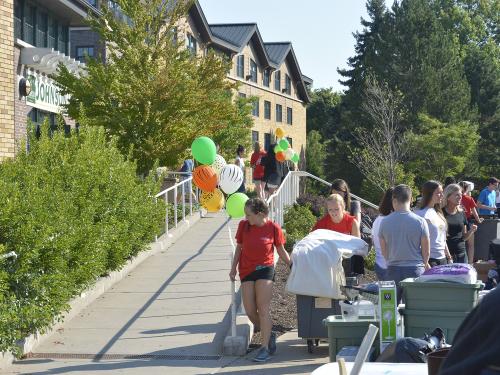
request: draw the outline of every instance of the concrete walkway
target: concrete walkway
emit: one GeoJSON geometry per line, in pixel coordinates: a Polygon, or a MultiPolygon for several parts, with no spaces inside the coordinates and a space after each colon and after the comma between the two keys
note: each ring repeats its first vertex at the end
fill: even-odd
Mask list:
{"type": "MultiPolygon", "coordinates": [[[[10,374],[92,374],[101,373],[154,374],[307,374],[327,361],[328,347],[324,345],[315,355],[308,354],[304,342],[296,339],[296,333],[292,332],[280,337],[278,344],[278,354],[267,364],[255,364],[249,360],[253,353],[246,357],[225,357],[221,354],[223,341],[229,327],[230,315],[230,284],[228,280],[230,245],[225,217],[218,215],[203,218],[169,248],[148,258],[126,277],[44,341],[34,352],[31,358],[17,362],[3,373],[10,374]]],[[[234,233],[237,222],[233,221],[230,225],[234,233]]]]}

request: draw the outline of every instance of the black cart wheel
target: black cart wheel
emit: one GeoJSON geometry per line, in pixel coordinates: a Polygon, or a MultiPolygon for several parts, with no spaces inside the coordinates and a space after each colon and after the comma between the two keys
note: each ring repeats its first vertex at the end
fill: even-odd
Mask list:
{"type": "Polygon", "coordinates": [[[308,339],[307,342],[307,346],[308,352],[312,354],[314,349],[313,341],[312,339],[308,339]]]}
{"type": "Polygon", "coordinates": [[[320,342],[320,339],[316,339],[315,342],[315,346],[318,347],[320,342]]]}

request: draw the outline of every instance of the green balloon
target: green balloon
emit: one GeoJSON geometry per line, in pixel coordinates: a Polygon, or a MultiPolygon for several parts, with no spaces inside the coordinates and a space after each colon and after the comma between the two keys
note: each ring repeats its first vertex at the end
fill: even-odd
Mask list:
{"type": "Polygon", "coordinates": [[[195,139],[192,143],[191,148],[193,157],[201,164],[210,165],[213,163],[216,157],[216,148],[215,144],[212,139],[207,137],[203,136],[195,139]]]}
{"type": "Polygon", "coordinates": [[[249,199],[247,195],[243,193],[235,193],[230,196],[227,200],[226,205],[226,211],[231,218],[241,218],[245,216],[244,208],[247,200],[249,199]]]}
{"type": "Polygon", "coordinates": [[[282,150],[285,150],[289,148],[289,144],[288,140],[284,138],[279,141],[279,145],[282,150]]]}
{"type": "Polygon", "coordinates": [[[296,152],[291,158],[291,161],[295,162],[293,163],[298,163],[299,161],[299,156],[296,152]]]}
{"type": "Polygon", "coordinates": [[[279,152],[283,151],[283,149],[278,145],[280,144],[276,144],[274,148],[275,155],[276,154],[279,152]]]}

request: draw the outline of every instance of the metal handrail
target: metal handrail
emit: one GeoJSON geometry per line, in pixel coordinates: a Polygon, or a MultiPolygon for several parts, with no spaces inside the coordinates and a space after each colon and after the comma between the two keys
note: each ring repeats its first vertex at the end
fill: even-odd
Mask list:
{"type": "MultiPolygon", "coordinates": [[[[176,229],[179,221],[177,212],[179,197],[179,187],[181,191],[180,201],[182,202],[182,221],[186,222],[186,194],[189,193],[189,216],[192,216],[194,209],[192,191],[192,175],[188,172],[172,172],[168,171],[165,175],[177,175],[186,176],[186,178],[176,183],[172,186],[162,191],[155,195],[155,200],[162,198],[164,199],[166,204],[165,211],[165,235],[170,236],[169,229],[170,231],[169,220],[169,193],[173,192],[173,204],[174,226],[176,229]]],[[[199,198],[198,188],[195,186],[195,197],[199,198]]],[[[158,240],[158,236],[156,236],[156,241],[158,240]]]]}

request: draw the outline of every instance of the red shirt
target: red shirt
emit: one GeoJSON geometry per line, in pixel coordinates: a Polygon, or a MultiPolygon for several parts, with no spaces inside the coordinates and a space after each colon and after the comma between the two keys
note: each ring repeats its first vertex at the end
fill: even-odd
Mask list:
{"type": "Polygon", "coordinates": [[[283,233],[279,225],[269,220],[261,227],[249,224],[248,220],[242,220],[239,224],[236,236],[237,243],[242,246],[239,262],[239,275],[241,280],[256,270],[256,266],[274,266],[274,248],[284,244],[285,240],[283,233]]]}
{"type": "Polygon", "coordinates": [[[260,151],[258,152],[254,152],[251,156],[250,163],[253,168],[254,168],[253,173],[253,178],[256,179],[262,179],[264,176],[264,167],[265,166],[261,165],[261,161],[262,157],[266,155],[266,151],[260,151]]]}
{"type": "Polygon", "coordinates": [[[339,223],[334,223],[330,215],[326,214],[324,217],[317,221],[312,230],[321,229],[326,229],[350,235],[352,232],[352,228],[355,217],[345,213],[342,219],[339,223]]]}
{"type": "Polygon", "coordinates": [[[472,216],[472,210],[473,208],[477,208],[477,204],[476,203],[472,197],[468,195],[462,195],[461,205],[463,206],[466,216],[467,219],[470,219],[472,216]]]}

